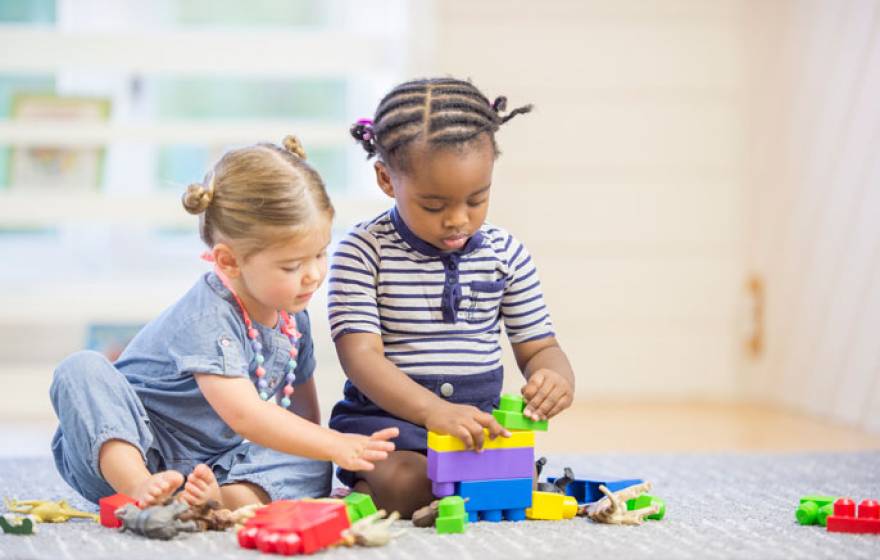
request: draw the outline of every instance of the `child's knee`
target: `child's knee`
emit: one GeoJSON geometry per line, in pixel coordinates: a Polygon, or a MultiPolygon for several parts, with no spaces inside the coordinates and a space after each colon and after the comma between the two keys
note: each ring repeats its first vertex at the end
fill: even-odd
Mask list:
{"type": "Polygon", "coordinates": [[[95,351],[80,351],[69,356],[59,364],[53,375],[53,380],[50,387],[50,395],[53,401],[61,394],[74,389],[94,389],[97,380],[106,375],[108,371],[113,371],[113,366],[106,357],[95,351]]]}

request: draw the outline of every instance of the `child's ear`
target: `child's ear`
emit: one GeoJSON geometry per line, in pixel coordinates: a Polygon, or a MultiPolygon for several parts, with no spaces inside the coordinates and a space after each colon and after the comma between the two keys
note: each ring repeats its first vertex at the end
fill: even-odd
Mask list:
{"type": "Polygon", "coordinates": [[[386,165],[382,161],[377,161],[374,165],[377,183],[380,188],[385,194],[391,198],[394,198],[394,191],[390,171],[386,165]]]}
{"type": "Polygon", "coordinates": [[[211,251],[215,264],[226,277],[231,278],[239,277],[240,271],[238,260],[231,247],[224,243],[217,243],[211,251]]]}

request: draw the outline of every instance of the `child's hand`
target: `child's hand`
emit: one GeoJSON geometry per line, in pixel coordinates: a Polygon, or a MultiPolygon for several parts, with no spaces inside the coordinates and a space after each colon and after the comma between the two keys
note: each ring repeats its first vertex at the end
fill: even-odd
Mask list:
{"type": "Polygon", "coordinates": [[[545,420],[551,418],[571,405],[573,398],[573,388],[567,379],[553,370],[542,368],[534,372],[530,377],[526,385],[522,388],[521,392],[527,403],[523,413],[527,417],[533,420],[545,420]]]}
{"type": "Polygon", "coordinates": [[[452,435],[462,440],[467,449],[479,450],[483,448],[484,438],[483,428],[487,428],[492,439],[499,436],[510,437],[510,432],[502,427],[491,414],[482,411],[474,406],[446,403],[433,409],[426,419],[426,428],[437,433],[452,435]]]}
{"type": "Polygon", "coordinates": [[[339,438],[335,449],[332,454],[332,461],[346,470],[355,471],[368,471],[376,468],[373,463],[386,459],[389,453],[395,450],[394,442],[387,441],[400,435],[397,427],[391,427],[375,432],[370,437],[358,434],[339,433],[339,438]]]}

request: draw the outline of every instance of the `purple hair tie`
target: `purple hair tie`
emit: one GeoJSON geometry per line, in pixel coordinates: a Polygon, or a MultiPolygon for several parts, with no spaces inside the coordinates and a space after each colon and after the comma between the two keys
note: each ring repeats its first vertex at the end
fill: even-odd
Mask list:
{"type": "Polygon", "coordinates": [[[370,141],[373,137],[372,129],[373,123],[372,119],[365,118],[361,118],[356,121],[356,125],[363,125],[365,129],[362,136],[364,141],[370,141]]]}

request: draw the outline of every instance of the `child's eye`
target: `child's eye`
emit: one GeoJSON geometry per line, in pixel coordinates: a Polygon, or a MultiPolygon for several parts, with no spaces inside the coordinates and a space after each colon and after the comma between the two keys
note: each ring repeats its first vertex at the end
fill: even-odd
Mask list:
{"type": "Polygon", "coordinates": [[[435,213],[440,212],[444,209],[442,207],[436,208],[428,207],[424,207],[425,206],[422,207],[425,211],[435,213]]]}
{"type": "Polygon", "coordinates": [[[484,204],[488,201],[488,198],[477,201],[469,201],[468,204],[471,207],[478,207],[484,204]]]}
{"type": "Polygon", "coordinates": [[[288,267],[282,267],[282,270],[286,272],[291,273],[298,271],[300,267],[300,265],[294,265],[296,266],[288,267]]]}

